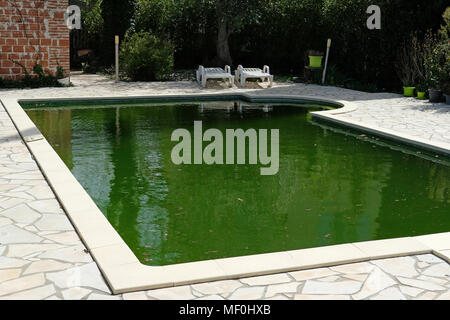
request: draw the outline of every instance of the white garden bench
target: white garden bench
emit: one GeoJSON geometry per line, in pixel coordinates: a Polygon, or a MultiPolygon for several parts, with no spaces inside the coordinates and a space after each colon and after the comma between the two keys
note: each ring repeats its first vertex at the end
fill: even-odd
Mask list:
{"type": "Polygon", "coordinates": [[[196,77],[197,81],[202,87],[206,87],[206,83],[208,79],[217,79],[228,80],[230,88],[231,87],[232,87],[234,81],[234,77],[231,73],[231,69],[228,65],[223,69],[218,67],[214,68],[204,68],[201,64],[196,72],[196,77]]]}
{"type": "Polygon", "coordinates": [[[273,84],[273,75],[270,74],[270,70],[269,66],[265,65],[263,69],[257,68],[245,68],[241,65],[240,64],[235,72],[235,77],[236,81],[240,84],[241,87],[244,87],[247,79],[260,79],[263,83],[266,79],[269,83],[268,87],[269,86],[270,88],[273,84]]]}

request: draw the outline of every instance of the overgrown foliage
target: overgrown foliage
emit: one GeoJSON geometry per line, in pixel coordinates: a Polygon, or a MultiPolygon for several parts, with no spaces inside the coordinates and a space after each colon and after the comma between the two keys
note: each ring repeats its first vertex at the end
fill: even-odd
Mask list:
{"type": "Polygon", "coordinates": [[[448,7],[443,15],[444,22],[439,31],[439,38],[434,38],[431,46],[429,47],[424,60],[424,65],[427,75],[428,82],[431,88],[440,88],[446,94],[450,95],[450,37],[449,39],[450,31],[450,7],[448,7]]]}
{"type": "Polygon", "coordinates": [[[4,79],[0,78],[0,88],[28,88],[51,87],[61,87],[65,86],[58,81],[66,76],[62,67],[58,67],[56,75],[44,71],[42,65],[37,62],[33,65],[32,72],[29,72],[25,66],[19,62],[14,60],[10,60],[20,67],[21,67],[25,75],[22,79],[16,80],[4,79]]]}
{"type": "Polygon", "coordinates": [[[216,54],[215,60],[216,64],[226,64],[230,65],[233,63],[229,44],[229,38],[235,33],[245,30],[245,27],[252,24],[258,24],[261,17],[262,8],[261,4],[264,3],[264,0],[214,0],[215,7],[216,19],[217,23],[216,54]]]}
{"type": "Polygon", "coordinates": [[[103,31],[104,20],[103,22],[101,5],[103,0],[69,0],[69,5],[76,5],[80,7],[82,13],[81,17],[82,23],[82,29],[85,29],[90,36],[96,39],[100,36],[103,31]]]}
{"type": "Polygon", "coordinates": [[[436,46],[432,53],[429,61],[430,67],[430,75],[431,79],[433,79],[436,86],[440,88],[444,93],[450,95],[450,40],[444,40],[436,46]]]}
{"type": "Polygon", "coordinates": [[[121,47],[121,62],[122,68],[127,77],[134,81],[165,80],[173,69],[174,57],[173,59],[174,50],[173,46],[166,41],[158,38],[154,35],[148,32],[140,32],[126,37],[121,47]]]}
{"type": "Polygon", "coordinates": [[[405,87],[413,87],[419,83],[423,83],[425,79],[425,73],[424,62],[425,54],[424,45],[418,38],[416,34],[411,34],[403,43],[398,52],[397,62],[396,66],[399,78],[405,87]]]}
{"type": "Polygon", "coordinates": [[[443,15],[444,23],[440,30],[440,34],[442,38],[440,45],[436,48],[437,58],[440,59],[440,63],[438,71],[439,75],[439,83],[442,90],[446,95],[450,95],[450,6],[443,15]]]}
{"type": "MultiPolygon", "coordinates": [[[[280,74],[301,75],[306,61],[306,51],[311,49],[324,51],[328,37],[333,40],[329,62],[341,74],[336,78],[343,78],[366,87],[374,87],[378,90],[398,88],[400,83],[395,67],[399,45],[409,38],[411,33],[416,34],[418,40],[422,43],[425,33],[430,29],[436,32],[443,21],[439,18],[445,10],[448,0],[425,1],[421,0],[379,0],[375,3],[381,7],[382,21],[381,30],[368,30],[366,24],[368,6],[374,4],[371,0],[178,0],[103,0],[101,7],[103,20],[103,41],[97,41],[98,51],[106,50],[110,57],[102,62],[107,66],[112,64],[113,44],[112,37],[116,34],[150,32],[159,38],[169,40],[175,46],[174,64],[177,69],[193,69],[199,64],[219,64],[228,63],[258,66],[269,64],[273,73],[280,74]]],[[[443,17],[448,20],[450,12],[443,17]]],[[[441,32],[448,35],[444,28],[441,32]]]]}

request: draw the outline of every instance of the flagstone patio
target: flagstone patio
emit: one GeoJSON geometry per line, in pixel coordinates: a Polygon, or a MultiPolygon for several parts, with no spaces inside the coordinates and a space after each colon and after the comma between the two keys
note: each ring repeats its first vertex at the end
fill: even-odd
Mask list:
{"type": "MultiPolygon", "coordinates": [[[[450,265],[442,259],[432,254],[427,254],[386,259],[322,268],[235,280],[229,280],[116,295],[112,295],[97,266],[81,241],[20,136],[6,111],[0,106],[0,299],[265,299],[450,299],[450,265]]],[[[106,96],[136,96],[162,94],[244,92],[255,94],[294,94],[324,97],[355,102],[358,108],[352,112],[338,116],[357,121],[408,134],[439,143],[450,144],[450,108],[442,104],[433,104],[393,94],[371,94],[331,87],[311,86],[289,83],[277,84],[271,89],[223,89],[217,85],[207,90],[200,89],[197,84],[188,82],[148,83],[116,83],[101,76],[77,76],[72,79],[75,87],[65,88],[48,88],[28,90],[0,90],[0,98],[38,98],[106,96]]],[[[450,259],[450,249],[439,253],[450,259]]]]}

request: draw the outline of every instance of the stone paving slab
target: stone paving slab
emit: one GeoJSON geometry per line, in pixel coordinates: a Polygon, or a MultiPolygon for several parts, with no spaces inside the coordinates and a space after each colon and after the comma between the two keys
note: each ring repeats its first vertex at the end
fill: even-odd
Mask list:
{"type": "MultiPolygon", "coordinates": [[[[117,295],[112,295],[96,264],[76,233],[3,107],[0,107],[0,299],[296,299],[300,300],[321,299],[409,299],[450,299],[450,265],[436,255],[428,254],[386,259],[258,277],[213,282],[117,295]]],[[[251,88],[238,91],[268,94],[296,94],[327,97],[342,100],[357,101],[361,108],[352,113],[351,117],[373,117],[379,125],[416,130],[423,134],[434,128],[428,139],[443,139],[449,143],[450,109],[389,94],[369,94],[336,88],[293,84],[278,84],[272,89],[264,90],[251,88]],[[390,118],[382,115],[383,110],[391,110],[390,118]]],[[[189,82],[165,83],[117,83],[98,76],[81,76],[72,79],[76,87],[66,88],[50,88],[27,90],[0,90],[0,99],[5,97],[28,98],[98,96],[126,96],[156,94],[205,93],[197,85],[189,82]]],[[[239,89],[224,89],[216,86],[206,92],[233,92],[239,89]]],[[[442,257],[448,257],[448,252],[442,251],[442,257]]]]}

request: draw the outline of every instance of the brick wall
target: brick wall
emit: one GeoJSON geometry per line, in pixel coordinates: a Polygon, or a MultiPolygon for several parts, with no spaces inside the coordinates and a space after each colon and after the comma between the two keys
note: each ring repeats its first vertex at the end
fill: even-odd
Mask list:
{"type": "Polygon", "coordinates": [[[64,19],[64,13],[68,6],[68,0],[0,0],[0,78],[16,79],[23,77],[24,73],[21,67],[13,63],[11,60],[17,61],[23,64],[31,74],[31,72],[36,60],[44,67],[44,70],[55,73],[58,65],[64,68],[68,74],[70,67],[70,30],[66,27],[64,19]]]}

